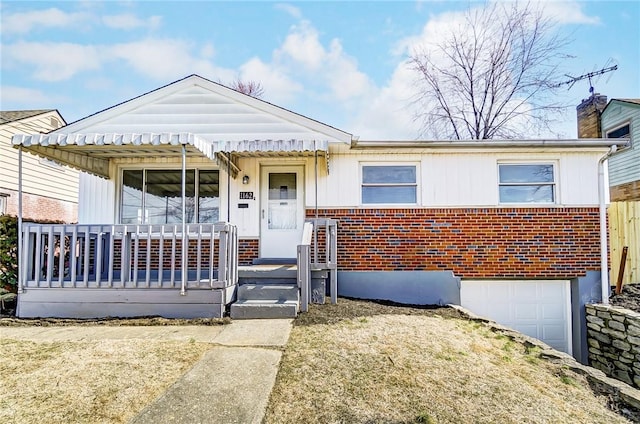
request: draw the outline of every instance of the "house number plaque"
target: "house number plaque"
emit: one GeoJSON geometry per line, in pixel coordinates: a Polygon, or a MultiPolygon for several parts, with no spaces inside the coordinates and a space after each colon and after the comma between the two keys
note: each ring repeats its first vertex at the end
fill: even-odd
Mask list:
{"type": "Polygon", "coordinates": [[[242,200],[253,200],[254,198],[254,192],[239,192],[239,198],[242,200]]]}

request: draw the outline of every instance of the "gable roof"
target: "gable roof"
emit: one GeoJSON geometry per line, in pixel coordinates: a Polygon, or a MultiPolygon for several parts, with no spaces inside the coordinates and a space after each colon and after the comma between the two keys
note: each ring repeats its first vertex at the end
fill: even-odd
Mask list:
{"type": "Polygon", "coordinates": [[[259,99],[254,98],[194,74],[88,116],[59,129],[57,133],[130,133],[134,134],[153,133],[192,133],[208,141],[222,142],[254,140],[282,140],[321,141],[351,143],[352,135],[328,125],[259,99]]]}
{"type": "Polygon", "coordinates": [[[46,113],[55,111],[55,109],[43,109],[39,110],[22,110],[4,111],[0,111],[0,124],[4,124],[17,121],[46,113]]]}
{"type": "Polygon", "coordinates": [[[640,106],[640,99],[632,99],[634,98],[623,99],[613,98],[615,99],[610,99],[609,101],[601,113],[604,114],[604,113],[611,104],[616,103],[622,103],[632,107],[640,106]]]}

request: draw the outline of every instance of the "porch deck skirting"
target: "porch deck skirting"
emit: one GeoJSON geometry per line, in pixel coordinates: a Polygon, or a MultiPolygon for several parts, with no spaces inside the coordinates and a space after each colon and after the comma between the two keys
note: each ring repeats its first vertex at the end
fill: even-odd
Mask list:
{"type": "Polygon", "coordinates": [[[188,289],[185,295],[180,295],[180,289],[158,289],[142,288],[132,289],[110,288],[30,288],[19,295],[18,316],[25,318],[46,317],[62,317],[84,318],[161,316],[167,318],[220,318],[224,316],[226,305],[233,300],[237,286],[233,285],[223,289],[188,289]]]}

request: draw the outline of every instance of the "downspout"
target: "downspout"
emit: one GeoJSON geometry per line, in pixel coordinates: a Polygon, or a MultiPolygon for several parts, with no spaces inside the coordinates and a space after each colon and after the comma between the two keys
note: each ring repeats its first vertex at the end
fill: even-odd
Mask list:
{"type": "Polygon", "coordinates": [[[187,227],[186,220],[186,146],[182,144],[182,220],[182,273],[180,296],[186,296],[187,274],[187,253],[188,248],[187,243],[187,235],[186,231],[187,227]]]}
{"type": "Polygon", "coordinates": [[[22,159],[23,153],[22,144],[20,144],[18,148],[18,284],[17,288],[19,293],[24,293],[23,282],[23,262],[24,264],[23,255],[23,233],[22,231],[23,223],[23,163],[22,159]]]}
{"type": "Polygon", "coordinates": [[[316,145],[316,141],[314,139],[314,155],[315,163],[314,167],[315,177],[315,202],[314,200],[315,206],[315,218],[318,219],[318,153],[316,145]]]}
{"type": "Polygon", "coordinates": [[[230,192],[231,184],[231,152],[227,152],[227,220],[225,221],[230,222],[230,200],[231,196],[230,192]]]}
{"type": "Polygon", "coordinates": [[[601,303],[607,305],[609,302],[609,294],[610,288],[608,272],[607,223],[607,217],[605,193],[604,174],[604,163],[611,155],[615,153],[617,149],[617,145],[612,145],[609,151],[598,162],[598,187],[599,207],[600,229],[600,237],[601,281],[601,303]]]}

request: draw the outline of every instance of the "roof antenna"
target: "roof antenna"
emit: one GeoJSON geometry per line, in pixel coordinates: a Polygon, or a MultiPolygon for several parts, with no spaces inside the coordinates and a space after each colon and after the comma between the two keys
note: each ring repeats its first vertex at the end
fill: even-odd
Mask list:
{"type": "MultiPolygon", "coordinates": [[[[618,69],[618,65],[616,63],[615,65],[603,68],[599,70],[575,77],[567,74],[564,75],[569,79],[566,81],[561,82],[554,85],[551,87],[555,88],[559,87],[563,85],[569,85],[568,90],[572,88],[575,83],[581,80],[588,79],[589,83],[589,93],[593,96],[594,88],[592,82],[592,78],[601,76],[606,73],[614,71],[618,69]]],[[[611,63],[611,59],[607,60],[607,64],[611,63]]]]}

